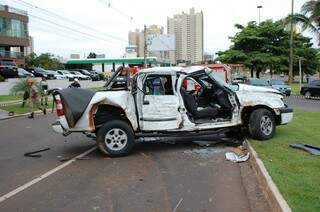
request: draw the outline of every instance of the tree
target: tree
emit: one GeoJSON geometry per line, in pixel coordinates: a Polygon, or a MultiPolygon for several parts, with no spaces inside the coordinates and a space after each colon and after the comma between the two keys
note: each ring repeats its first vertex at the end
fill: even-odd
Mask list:
{"type": "MultiPolygon", "coordinates": [[[[320,0],[310,0],[303,4],[301,8],[301,13],[295,14],[293,15],[292,19],[294,24],[299,24],[303,27],[302,28],[303,31],[307,29],[312,32],[317,37],[320,45],[320,0]]],[[[286,23],[290,23],[291,16],[286,17],[286,23]]]]}
{"type": "Polygon", "coordinates": [[[268,20],[258,25],[254,22],[249,22],[246,27],[238,24],[234,26],[240,30],[234,37],[230,37],[233,44],[230,49],[224,52],[218,52],[219,58],[222,62],[233,63],[242,63],[246,65],[251,71],[251,77],[253,77],[254,70],[256,73],[256,77],[259,78],[261,72],[268,68],[279,69],[280,64],[287,60],[288,49],[283,46],[288,43],[287,34],[284,30],[283,25],[279,22],[273,22],[272,20],[268,20]]]}
{"type": "Polygon", "coordinates": [[[35,53],[31,53],[31,54],[25,57],[25,65],[28,67],[38,67],[39,65],[37,59],[37,55],[35,53]]]}
{"type": "MultiPolygon", "coordinates": [[[[247,26],[245,27],[238,24],[236,26],[240,31],[235,36],[230,38],[233,44],[230,49],[223,52],[218,53],[219,57],[218,60],[225,63],[241,63],[251,70],[251,78],[256,72],[256,77],[259,78],[261,72],[269,69],[276,72],[287,72],[289,63],[288,59],[289,51],[289,32],[285,30],[283,23],[280,21],[273,22],[272,20],[268,20],[258,25],[254,22],[249,22],[247,26]]],[[[312,46],[311,39],[303,36],[301,34],[295,33],[295,42],[294,43],[295,49],[294,53],[295,57],[295,70],[298,70],[298,58],[303,57],[308,61],[303,64],[305,70],[309,73],[315,72],[314,67],[317,66],[316,59],[316,50],[311,47],[312,46]]]]}
{"type": "Polygon", "coordinates": [[[53,70],[62,69],[64,68],[64,65],[52,54],[48,53],[44,53],[38,56],[34,53],[31,54],[25,58],[25,63],[27,67],[41,67],[45,69],[53,70]]]}
{"type": "Polygon", "coordinates": [[[87,57],[88,59],[91,58],[96,58],[97,57],[96,53],[92,52],[91,51],[87,57]]]}

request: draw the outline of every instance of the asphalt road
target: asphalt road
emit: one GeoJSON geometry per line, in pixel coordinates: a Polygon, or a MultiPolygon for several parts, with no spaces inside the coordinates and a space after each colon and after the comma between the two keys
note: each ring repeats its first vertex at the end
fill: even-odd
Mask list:
{"type": "Polygon", "coordinates": [[[270,211],[248,163],[237,164],[226,161],[223,154],[231,148],[226,146],[201,147],[192,143],[174,145],[157,143],[137,145],[133,153],[129,156],[121,158],[110,158],[102,155],[97,149],[83,158],[72,163],[60,162],[59,158],[71,158],[86,151],[94,146],[94,142],[80,134],[75,134],[65,138],[52,132],[49,125],[55,118],[51,115],[38,116],[32,121],[24,117],[0,121],[0,211],[140,211],[270,211]],[[41,149],[48,147],[52,149],[41,153],[42,157],[36,158],[24,157],[24,153],[41,149]],[[1,201],[1,197],[14,190],[14,195],[1,201]],[[41,175],[63,164],[62,168],[54,171],[45,176],[41,175]],[[15,189],[30,182],[25,190],[15,189]],[[39,181],[31,181],[40,177],[44,178],[39,181]]]}
{"type": "Polygon", "coordinates": [[[320,99],[306,99],[302,96],[296,96],[292,95],[292,96],[284,98],[285,103],[290,107],[301,110],[306,111],[320,111],[320,99]]]}

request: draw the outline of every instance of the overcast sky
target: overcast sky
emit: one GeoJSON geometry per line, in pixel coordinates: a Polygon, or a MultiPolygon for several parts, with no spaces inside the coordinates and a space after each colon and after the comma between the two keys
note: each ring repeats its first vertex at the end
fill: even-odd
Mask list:
{"type": "MultiPolygon", "coordinates": [[[[78,53],[82,56],[87,54],[92,51],[99,53],[104,53],[109,57],[118,57],[124,53],[124,49],[127,44],[128,31],[137,28],[143,29],[143,23],[148,25],[155,24],[162,26],[166,29],[166,21],[168,16],[172,16],[183,11],[188,12],[191,7],[195,7],[196,11],[202,10],[204,15],[204,51],[213,53],[218,51],[227,49],[231,44],[228,38],[236,33],[234,23],[245,24],[250,21],[258,21],[258,11],[257,6],[262,4],[261,17],[262,20],[269,19],[277,20],[289,14],[291,6],[291,0],[185,0],[181,1],[167,0],[74,0],[22,0],[24,1],[60,15],[62,18],[54,17],[41,10],[26,5],[20,0],[0,0],[0,4],[7,4],[22,9],[27,10],[30,15],[29,34],[34,37],[34,45],[36,53],[48,52],[65,57],[69,57],[71,53],[78,53]],[[65,26],[73,30],[69,30],[53,24],[53,23],[65,26]],[[81,24],[81,26],[69,21],[69,19],[81,24]],[[82,35],[75,31],[83,32],[82,35]],[[110,2],[111,8],[107,7],[110,2]],[[108,35],[114,36],[115,38],[109,37],[108,35]],[[88,26],[84,29],[82,26],[88,26]]],[[[299,12],[301,5],[307,0],[295,0],[295,12],[299,12]]]]}

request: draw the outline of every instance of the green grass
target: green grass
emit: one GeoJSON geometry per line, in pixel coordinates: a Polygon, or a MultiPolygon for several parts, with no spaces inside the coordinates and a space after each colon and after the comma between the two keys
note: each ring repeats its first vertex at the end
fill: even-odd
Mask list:
{"type": "Polygon", "coordinates": [[[253,141],[251,142],[255,150],[258,152],[259,156],[263,161],[267,169],[271,176],[290,206],[295,211],[319,211],[320,207],[320,156],[315,156],[303,151],[289,147],[289,144],[300,143],[315,145],[320,147],[320,132],[319,128],[320,112],[306,112],[298,111],[294,113],[294,121],[288,125],[278,127],[276,135],[272,140],[264,142],[258,141],[253,141]]]}
{"type": "Polygon", "coordinates": [[[22,100],[22,96],[24,95],[20,94],[17,94],[19,95],[0,95],[0,102],[3,101],[20,100],[22,100]]]}
{"type": "Polygon", "coordinates": [[[290,86],[292,90],[292,94],[299,95],[300,93],[300,84],[298,83],[292,83],[290,86]]]}
{"type": "MultiPolygon", "coordinates": [[[[9,112],[10,111],[14,111],[16,115],[17,114],[21,114],[28,113],[29,111],[27,104],[25,107],[20,106],[23,104],[21,103],[17,104],[3,106],[0,106],[0,109],[5,110],[9,112]]],[[[49,106],[46,106],[48,107],[46,108],[51,110],[52,106],[52,102],[50,101],[48,102],[49,106]]]]}

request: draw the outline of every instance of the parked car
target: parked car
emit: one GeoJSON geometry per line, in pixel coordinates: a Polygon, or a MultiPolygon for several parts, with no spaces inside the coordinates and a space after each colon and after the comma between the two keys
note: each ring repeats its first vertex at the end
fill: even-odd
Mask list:
{"type": "Polygon", "coordinates": [[[57,79],[55,77],[56,73],[53,71],[49,70],[45,70],[45,74],[46,73],[48,77],[46,78],[51,79],[57,79]]]}
{"type": "Polygon", "coordinates": [[[51,70],[46,70],[46,72],[49,78],[50,77],[51,79],[64,80],[62,79],[67,79],[67,77],[58,73],[58,72],[51,70]]]}
{"type": "Polygon", "coordinates": [[[254,78],[250,78],[247,82],[246,84],[255,86],[270,87],[271,87],[268,81],[269,80],[254,78]]]}
{"type": "Polygon", "coordinates": [[[31,73],[22,68],[18,68],[18,74],[19,78],[33,77],[35,76],[31,73]]]}
{"type": "Polygon", "coordinates": [[[70,88],[56,91],[53,95],[56,104],[58,119],[52,126],[54,131],[66,136],[74,132],[81,132],[87,134],[96,134],[97,145],[102,152],[114,157],[127,155],[135,144],[137,138],[146,141],[165,139],[179,141],[208,139],[232,132],[237,136],[241,128],[246,127],[251,137],[261,140],[271,139],[275,134],[277,125],[289,123],[293,117],[293,110],[287,107],[283,101],[283,97],[279,91],[270,88],[253,86],[243,84],[235,85],[230,85],[215,77],[211,70],[202,66],[185,68],[175,67],[158,67],[143,70],[130,79],[129,73],[125,76],[120,68],[116,71],[106,85],[105,91],[94,92],[90,90],[70,88]],[[189,90],[187,81],[191,80],[198,85],[189,90]],[[193,89],[199,87],[199,92],[193,89]]]}
{"type": "Polygon", "coordinates": [[[84,69],[73,69],[70,71],[77,71],[83,74],[84,75],[85,75],[89,76],[92,80],[93,81],[99,81],[100,79],[100,77],[96,72],[92,71],[88,71],[84,69]]]}
{"type": "Polygon", "coordinates": [[[300,94],[305,96],[306,99],[307,97],[307,99],[312,97],[319,96],[320,96],[320,80],[314,80],[310,82],[308,83],[310,84],[304,85],[302,86],[300,92],[300,94]]]}
{"type": "Polygon", "coordinates": [[[92,78],[89,76],[85,75],[78,71],[71,70],[67,70],[71,73],[74,74],[77,79],[82,80],[89,80],[92,78]]]}
{"type": "Polygon", "coordinates": [[[35,68],[30,68],[26,69],[27,71],[31,73],[36,77],[43,77],[47,79],[49,79],[47,74],[45,70],[42,68],[37,67],[35,68]]]}
{"type": "Polygon", "coordinates": [[[68,79],[70,80],[68,81],[72,81],[75,77],[76,79],[76,76],[68,71],[66,70],[57,70],[57,74],[58,73],[64,76],[68,79]]]}
{"type": "Polygon", "coordinates": [[[240,84],[242,84],[246,82],[246,77],[245,76],[237,75],[239,76],[234,76],[232,82],[234,84],[242,83],[240,84]]]}
{"type": "Polygon", "coordinates": [[[16,64],[13,60],[0,59],[0,75],[4,77],[5,78],[13,78],[18,77],[18,68],[16,64]]]}
{"type": "Polygon", "coordinates": [[[272,79],[268,81],[270,82],[269,83],[271,87],[279,91],[283,94],[287,96],[290,96],[291,94],[291,87],[286,84],[283,80],[276,79],[272,79]]]}

